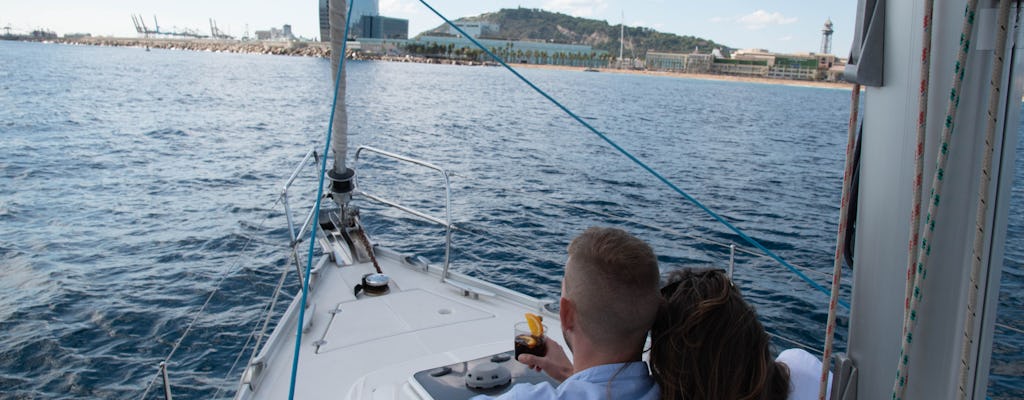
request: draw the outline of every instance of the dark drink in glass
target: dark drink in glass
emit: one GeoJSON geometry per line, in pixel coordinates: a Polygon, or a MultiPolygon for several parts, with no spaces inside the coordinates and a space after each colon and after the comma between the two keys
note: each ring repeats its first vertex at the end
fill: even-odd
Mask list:
{"type": "Polygon", "coordinates": [[[524,322],[515,324],[514,354],[517,359],[520,354],[531,354],[536,356],[543,357],[546,353],[545,337],[542,333],[541,336],[533,336],[527,324],[524,322]]]}

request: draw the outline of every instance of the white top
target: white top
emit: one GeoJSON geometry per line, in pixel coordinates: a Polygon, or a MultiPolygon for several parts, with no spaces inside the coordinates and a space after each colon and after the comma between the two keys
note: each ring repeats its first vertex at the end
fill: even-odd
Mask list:
{"type": "MultiPolygon", "coordinates": [[[[660,390],[650,375],[646,362],[633,362],[629,363],[611,364],[592,367],[572,375],[555,388],[548,383],[534,384],[517,384],[509,391],[494,399],[504,400],[523,399],[624,399],[655,400],[659,398],[660,390]]],[[[484,400],[493,398],[481,395],[473,398],[473,400],[484,400]]]]}
{"type": "MultiPolygon", "coordinates": [[[[790,393],[788,397],[789,400],[818,400],[819,385],[821,374],[822,363],[820,359],[804,350],[800,349],[788,349],[779,354],[776,360],[787,365],[790,372],[790,393]]],[[[832,373],[829,372],[828,387],[825,398],[829,397],[831,389],[832,373]]]]}

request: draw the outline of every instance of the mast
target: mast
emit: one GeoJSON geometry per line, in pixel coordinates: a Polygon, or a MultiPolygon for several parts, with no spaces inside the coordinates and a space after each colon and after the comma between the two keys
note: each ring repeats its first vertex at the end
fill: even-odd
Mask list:
{"type": "Polygon", "coordinates": [[[620,44],[619,59],[618,57],[619,63],[619,67],[622,68],[623,62],[624,36],[624,10],[622,14],[620,26],[620,44]]]}
{"type": "MultiPolygon", "coordinates": [[[[838,382],[833,384],[835,399],[891,399],[904,335],[903,331],[909,232],[927,226],[925,214],[932,200],[928,190],[935,174],[946,119],[967,0],[936,0],[931,25],[931,62],[927,104],[927,125],[924,155],[922,226],[910,227],[915,163],[919,87],[923,10],[916,2],[861,0],[858,6],[858,26],[846,78],[867,85],[862,126],[862,146],[847,359],[835,367],[838,382]],[[849,365],[857,370],[854,380],[842,379],[849,365]]],[[[968,346],[970,375],[965,390],[968,398],[985,399],[1012,184],[1024,66],[1017,52],[1019,28],[1010,23],[1005,67],[992,79],[992,70],[997,30],[995,2],[981,2],[963,72],[963,84],[950,143],[941,145],[949,161],[939,176],[944,182],[940,206],[933,216],[934,230],[919,302],[915,315],[916,325],[907,357],[906,399],[954,398],[957,392],[962,348],[968,346]],[[970,339],[962,339],[971,284],[969,278],[972,260],[979,186],[991,79],[1001,82],[992,172],[985,219],[989,228],[983,234],[982,272],[977,293],[979,310],[970,339]]]]}
{"type": "MultiPolygon", "coordinates": [[[[337,90],[332,129],[331,147],[334,158],[334,166],[326,173],[331,182],[331,192],[335,202],[344,210],[352,196],[354,171],[346,166],[347,144],[347,114],[345,105],[346,81],[344,67],[339,76],[338,71],[344,61],[343,48],[345,37],[347,9],[347,4],[345,0],[329,0],[328,9],[330,28],[332,76],[337,78],[337,90]]],[[[345,213],[341,215],[343,219],[345,213]]]]}

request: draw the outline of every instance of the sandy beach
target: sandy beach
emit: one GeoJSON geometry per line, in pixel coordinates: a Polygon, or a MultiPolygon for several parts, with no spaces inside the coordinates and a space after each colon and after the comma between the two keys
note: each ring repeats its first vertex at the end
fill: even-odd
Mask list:
{"type": "MultiPolygon", "coordinates": [[[[810,87],[851,90],[853,85],[851,83],[843,82],[805,81],[767,78],[711,74],[700,74],[642,70],[626,70],[602,68],[596,69],[602,73],[629,74],[641,75],[662,76],[676,78],[755,83],[762,84],[782,85],[802,87],[810,87]]],[[[553,65],[524,64],[509,64],[515,68],[530,68],[564,70],[583,71],[582,67],[557,66],[553,65]]]]}

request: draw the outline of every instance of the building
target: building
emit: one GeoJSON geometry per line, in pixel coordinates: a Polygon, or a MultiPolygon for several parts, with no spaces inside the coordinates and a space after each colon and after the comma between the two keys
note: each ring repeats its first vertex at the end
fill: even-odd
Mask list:
{"type": "Polygon", "coordinates": [[[775,56],[772,64],[769,68],[768,75],[769,78],[801,80],[819,80],[823,78],[824,73],[819,67],[819,61],[817,56],[812,53],[809,54],[780,54],[775,56]]]}
{"type": "MultiPolygon", "coordinates": [[[[559,65],[585,67],[606,67],[611,57],[605,50],[594,50],[591,46],[527,41],[514,41],[490,39],[478,39],[479,43],[506,61],[518,63],[559,65]]],[[[468,38],[445,36],[421,36],[412,40],[408,40],[401,44],[408,50],[412,48],[418,49],[410,53],[432,57],[449,57],[456,55],[477,52],[477,47],[468,38]]],[[[484,57],[481,51],[480,61],[490,61],[489,57],[484,57]]]]}
{"type": "Polygon", "coordinates": [[[770,68],[767,60],[749,59],[724,58],[720,59],[715,59],[712,68],[712,73],[731,75],[763,77],[767,76],[770,68]]]}
{"type": "MultiPolygon", "coordinates": [[[[500,26],[499,24],[486,21],[470,21],[468,22],[455,22],[456,25],[471,37],[476,38],[482,37],[495,36],[500,32],[500,26]]],[[[449,33],[455,36],[462,36],[460,32],[453,27],[449,26],[449,33]]]]}
{"type": "Polygon", "coordinates": [[[386,39],[408,39],[408,20],[378,16],[367,16],[363,15],[361,19],[360,24],[361,32],[358,37],[363,38],[386,39]]]}
{"type": "MultiPolygon", "coordinates": [[[[375,17],[379,15],[379,0],[353,0],[351,15],[351,22],[349,28],[349,35],[358,37],[362,32],[361,27],[362,17],[367,16],[375,17]]],[[[319,4],[320,41],[330,41],[329,4],[329,0],[318,0],[319,4]]]]}
{"type": "Polygon", "coordinates": [[[689,54],[677,53],[657,52],[649,50],[646,55],[646,68],[651,70],[692,73],[710,73],[714,62],[714,56],[711,54],[699,54],[695,53],[689,54]]]}
{"type": "Polygon", "coordinates": [[[267,30],[256,30],[255,33],[257,40],[278,41],[287,41],[296,40],[291,30],[291,25],[285,24],[282,29],[274,28],[267,30]]]}

